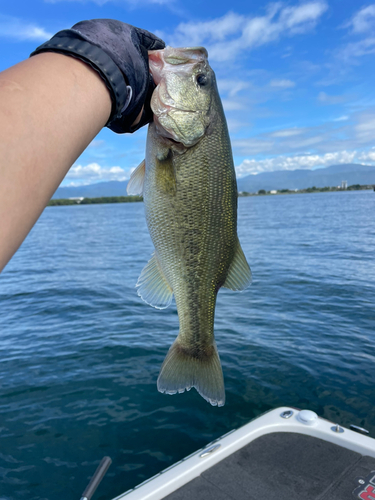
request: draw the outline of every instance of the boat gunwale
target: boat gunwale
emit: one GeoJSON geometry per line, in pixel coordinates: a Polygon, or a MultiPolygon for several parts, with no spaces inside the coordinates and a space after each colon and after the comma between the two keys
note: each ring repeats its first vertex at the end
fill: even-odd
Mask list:
{"type": "Polygon", "coordinates": [[[215,465],[259,437],[268,434],[280,432],[298,433],[317,438],[348,449],[366,456],[375,457],[375,439],[358,433],[345,427],[339,426],[345,431],[340,433],[331,430],[337,424],[319,416],[311,426],[299,421],[297,417],[302,410],[291,407],[279,407],[256,417],[246,424],[225,434],[209,443],[205,446],[165,469],[131,489],[111,500],[161,500],[200,475],[204,471],[215,465]],[[216,450],[201,458],[201,454],[215,444],[221,444],[216,450]],[[282,412],[292,411],[293,415],[287,419],[281,417],[282,412]]]}

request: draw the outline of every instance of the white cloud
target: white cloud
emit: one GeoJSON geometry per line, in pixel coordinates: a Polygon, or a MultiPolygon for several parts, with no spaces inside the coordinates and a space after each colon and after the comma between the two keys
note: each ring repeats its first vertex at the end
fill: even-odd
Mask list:
{"type": "Polygon", "coordinates": [[[337,118],[336,118],[332,121],[338,122],[342,121],[346,121],[350,118],[348,117],[350,116],[344,115],[342,116],[341,116],[337,118]]]}
{"type": "Polygon", "coordinates": [[[373,142],[375,135],[375,113],[365,113],[360,116],[357,124],[355,127],[356,136],[357,140],[361,143],[373,142]]]}
{"type": "Polygon", "coordinates": [[[92,163],[85,166],[80,165],[76,165],[71,168],[68,173],[66,177],[67,180],[72,179],[78,179],[81,184],[88,184],[92,182],[103,181],[107,181],[114,180],[121,181],[125,180],[129,178],[128,174],[119,166],[107,167],[102,167],[97,163],[92,163]]]}
{"type": "Polygon", "coordinates": [[[335,95],[329,95],[322,91],[318,95],[318,101],[324,104],[329,105],[333,105],[345,102],[347,99],[347,97],[338,95],[334,96],[335,95]]]}
{"type": "Polygon", "coordinates": [[[299,135],[303,133],[303,129],[301,128],[292,128],[290,129],[285,129],[277,131],[271,134],[271,136],[276,137],[289,137],[299,135]]]}
{"type": "Polygon", "coordinates": [[[249,81],[230,79],[218,79],[218,87],[220,92],[227,92],[230,98],[235,96],[241,91],[248,88],[250,85],[249,81]]]}
{"type": "Polygon", "coordinates": [[[284,89],[291,88],[295,87],[295,83],[293,81],[286,79],[275,79],[270,82],[270,86],[272,87],[284,89]]]}
{"type": "Polygon", "coordinates": [[[359,10],[346,25],[346,27],[351,27],[353,33],[362,33],[367,32],[375,28],[375,5],[373,4],[359,10]]]}
{"type": "Polygon", "coordinates": [[[0,36],[5,38],[12,39],[20,41],[27,40],[44,41],[52,37],[54,35],[47,31],[42,27],[30,22],[12,16],[4,15],[0,14],[0,36]]]}
{"type": "Polygon", "coordinates": [[[290,30],[291,34],[303,33],[315,27],[317,19],[328,9],[326,2],[311,2],[309,3],[303,4],[296,7],[288,7],[283,9],[280,16],[282,24],[286,29],[290,30]]]}
{"type": "Polygon", "coordinates": [[[246,17],[230,12],[222,17],[210,21],[200,22],[180,23],[171,38],[173,42],[171,42],[171,46],[195,46],[202,45],[203,41],[208,40],[216,42],[225,40],[228,37],[232,35],[237,35],[244,27],[246,23],[246,17]]]}
{"type": "Polygon", "coordinates": [[[363,163],[370,163],[370,164],[375,162],[375,151],[370,151],[359,154],[358,157],[359,161],[363,163]]]}
{"type": "Polygon", "coordinates": [[[263,172],[279,170],[311,169],[315,167],[324,167],[336,164],[341,164],[357,162],[366,163],[371,163],[375,162],[375,152],[340,151],[338,152],[328,153],[321,155],[308,154],[304,155],[288,156],[282,156],[271,158],[258,160],[254,159],[245,159],[241,164],[236,167],[236,172],[239,177],[251,174],[255,174],[263,172]]]}
{"type": "Polygon", "coordinates": [[[227,122],[228,128],[230,133],[234,133],[237,132],[250,124],[240,119],[231,118],[227,118],[227,122]]]}
{"type": "MultiPolygon", "coordinates": [[[[141,3],[137,0],[121,0],[123,1],[133,7],[143,7],[147,3],[151,4],[164,5],[174,4],[176,0],[145,0],[141,3]]],[[[91,2],[96,4],[100,6],[104,5],[107,3],[121,3],[120,0],[43,0],[47,3],[50,3],[71,2],[87,3],[91,2]]]]}
{"type": "Polygon", "coordinates": [[[100,6],[104,5],[112,0],[44,0],[45,3],[56,4],[54,3],[68,2],[72,2],[87,3],[91,1],[91,2],[96,4],[100,6]]]}
{"type": "Polygon", "coordinates": [[[318,127],[304,128],[296,128],[290,129],[284,129],[270,133],[261,134],[249,138],[237,139],[232,139],[232,144],[235,155],[250,155],[289,154],[293,153],[297,154],[302,151],[310,150],[312,147],[318,151],[325,147],[329,143],[331,138],[328,132],[318,127]]]}
{"type": "Polygon", "coordinates": [[[100,139],[95,139],[93,140],[92,140],[88,147],[89,148],[100,148],[104,146],[105,142],[104,140],[100,139]]]}
{"type": "Polygon", "coordinates": [[[375,127],[375,105],[364,110],[332,118],[314,126],[279,128],[260,133],[249,131],[247,136],[243,134],[239,137],[233,136],[231,141],[235,158],[262,158],[279,155],[287,157],[305,156],[308,150],[310,158],[311,154],[324,155],[334,151],[362,151],[366,148],[374,147],[375,127]]]}
{"type": "Polygon", "coordinates": [[[348,44],[341,50],[338,53],[339,58],[343,60],[349,64],[356,64],[356,60],[357,58],[375,53],[375,37],[369,37],[364,39],[357,42],[353,42],[348,44]]]}
{"type": "Polygon", "coordinates": [[[171,46],[203,45],[207,47],[210,60],[224,61],[236,58],[241,52],[248,51],[260,46],[274,42],[283,37],[288,37],[304,33],[314,28],[319,19],[328,8],[325,1],[313,1],[308,3],[291,7],[282,7],[281,3],[270,4],[265,15],[256,17],[247,17],[231,12],[222,17],[204,22],[181,23],[170,37],[163,35],[171,46]]]}
{"type": "Polygon", "coordinates": [[[343,27],[349,28],[351,35],[364,35],[362,39],[348,43],[337,52],[339,59],[343,60],[350,65],[357,64],[357,59],[361,57],[375,53],[375,38],[373,34],[375,29],[375,3],[359,10],[343,27]]]}
{"type": "Polygon", "coordinates": [[[225,111],[242,110],[244,109],[244,105],[243,102],[234,100],[222,99],[222,101],[223,107],[225,111]]]}

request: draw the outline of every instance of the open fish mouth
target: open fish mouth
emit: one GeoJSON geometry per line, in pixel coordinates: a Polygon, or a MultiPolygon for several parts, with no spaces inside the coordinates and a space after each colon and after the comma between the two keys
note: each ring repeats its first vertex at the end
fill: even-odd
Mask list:
{"type": "MultiPolygon", "coordinates": [[[[167,90],[165,82],[164,72],[166,71],[166,66],[173,67],[173,70],[181,74],[190,74],[192,71],[192,67],[200,63],[207,63],[207,59],[208,55],[206,49],[202,47],[182,48],[181,49],[169,47],[167,46],[165,49],[152,51],[148,51],[149,59],[149,68],[151,75],[160,95],[160,102],[166,106],[176,107],[176,103],[167,90]]],[[[193,110],[183,107],[178,108],[187,111],[193,111],[193,110]]]]}
{"type": "Polygon", "coordinates": [[[201,135],[195,135],[184,126],[181,122],[188,122],[192,124],[194,114],[202,124],[205,120],[199,117],[201,114],[200,110],[192,108],[190,103],[181,98],[178,79],[186,77],[193,77],[194,69],[197,65],[207,65],[207,51],[203,47],[179,48],[166,47],[164,50],[149,51],[149,66],[152,77],[156,86],[151,99],[151,108],[154,115],[154,120],[158,133],[165,138],[170,139],[187,147],[190,147],[196,144],[204,133],[204,127],[198,126],[196,129],[201,132],[201,135]],[[168,89],[168,73],[175,73],[176,79],[168,89]]]}
{"type": "Polygon", "coordinates": [[[177,109],[176,104],[168,92],[166,84],[162,77],[162,74],[164,66],[162,51],[150,51],[149,58],[150,72],[156,86],[152,96],[150,105],[154,116],[153,120],[160,135],[166,138],[181,143],[180,139],[174,131],[173,128],[161,123],[160,119],[165,122],[165,119],[172,110],[177,109]]]}
{"type": "Polygon", "coordinates": [[[159,134],[165,138],[172,140],[178,143],[183,143],[182,138],[176,130],[177,129],[175,121],[171,118],[173,110],[177,109],[174,105],[173,99],[169,95],[165,87],[161,98],[160,86],[162,83],[154,90],[151,101],[151,108],[154,115],[153,120],[159,134]]]}
{"type": "Polygon", "coordinates": [[[150,72],[156,85],[159,84],[162,77],[161,75],[166,63],[174,66],[180,66],[180,71],[189,72],[190,70],[189,66],[198,62],[207,62],[208,55],[207,50],[203,47],[173,48],[168,46],[164,49],[160,50],[148,51],[150,72]]]}

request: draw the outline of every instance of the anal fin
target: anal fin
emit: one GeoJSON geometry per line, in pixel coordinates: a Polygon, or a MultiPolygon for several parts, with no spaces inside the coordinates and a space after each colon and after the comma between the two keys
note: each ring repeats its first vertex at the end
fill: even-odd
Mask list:
{"type": "Polygon", "coordinates": [[[250,285],[252,280],[252,276],[250,268],[242,249],[238,237],[234,257],[230,265],[227,277],[223,287],[236,291],[241,291],[245,289],[250,285]]]}
{"type": "Polygon", "coordinates": [[[168,308],[172,300],[173,292],[164,275],[157,258],[156,254],[154,254],[147,265],[143,269],[136,285],[138,289],[137,293],[145,302],[154,307],[160,309],[168,308]]]}

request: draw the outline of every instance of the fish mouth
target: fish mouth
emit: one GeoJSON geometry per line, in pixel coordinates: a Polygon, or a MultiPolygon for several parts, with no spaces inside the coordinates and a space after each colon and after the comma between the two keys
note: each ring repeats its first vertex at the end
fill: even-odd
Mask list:
{"type": "Polygon", "coordinates": [[[150,105],[154,116],[154,122],[159,135],[175,143],[188,147],[195,145],[202,137],[192,139],[184,134],[173,117],[178,113],[197,113],[197,111],[185,106],[181,103],[177,104],[173,97],[169,94],[166,82],[165,72],[171,71],[171,66],[176,67],[174,71],[181,73],[191,73],[191,68],[198,63],[207,62],[208,55],[206,49],[202,47],[174,48],[168,46],[161,50],[149,51],[149,66],[150,72],[156,86],[152,96],[150,105]]]}
{"type": "Polygon", "coordinates": [[[178,71],[179,73],[183,72],[190,73],[191,67],[198,63],[207,62],[208,55],[207,50],[203,47],[173,48],[168,45],[165,49],[148,51],[149,63],[149,70],[156,86],[157,86],[163,81],[165,66],[179,66],[178,71]]]}
{"type": "Polygon", "coordinates": [[[151,100],[151,107],[153,114],[153,120],[156,126],[159,135],[172,140],[178,143],[181,143],[181,139],[176,133],[172,127],[166,124],[167,121],[172,122],[168,120],[168,116],[176,107],[173,100],[168,93],[164,82],[160,82],[157,86],[153,93],[151,100]]]}
{"type": "Polygon", "coordinates": [[[148,51],[149,61],[149,70],[156,86],[160,83],[161,79],[161,74],[164,64],[162,57],[162,54],[163,50],[156,50],[152,51],[148,51]]]}
{"type": "Polygon", "coordinates": [[[181,153],[186,151],[186,149],[192,147],[199,142],[200,138],[193,142],[185,139],[182,135],[178,135],[174,129],[168,126],[164,123],[162,124],[159,119],[155,114],[154,116],[153,122],[156,128],[158,135],[162,137],[164,141],[166,141],[169,145],[177,147],[175,149],[181,153]]]}
{"type": "Polygon", "coordinates": [[[168,46],[165,49],[148,51],[150,72],[156,85],[160,84],[161,74],[166,64],[175,66],[184,65],[184,67],[201,62],[207,62],[208,56],[207,50],[203,47],[198,47],[175,48],[168,46]]]}
{"type": "Polygon", "coordinates": [[[177,106],[174,100],[170,95],[167,89],[166,82],[162,79],[160,79],[153,93],[150,104],[153,114],[153,120],[159,135],[178,144],[182,144],[185,146],[191,146],[191,144],[184,139],[184,134],[182,134],[177,124],[173,118],[173,112],[177,111],[180,112],[193,112],[190,110],[182,109],[181,107],[177,106]]]}
{"type": "Polygon", "coordinates": [[[171,110],[176,109],[176,104],[168,92],[167,87],[162,75],[165,64],[164,59],[164,49],[162,50],[149,51],[149,66],[151,75],[156,86],[151,98],[151,108],[154,115],[153,120],[156,126],[158,133],[165,138],[177,143],[182,143],[172,129],[161,124],[160,118],[166,117],[171,110]]]}
{"type": "Polygon", "coordinates": [[[156,129],[159,135],[173,143],[179,144],[183,144],[179,138],[174,134],[172,129],[169,130],[164,126],[160,123],[159,118],[158,116],[154,115],[153,121],[156,127],[156,129]]]}

